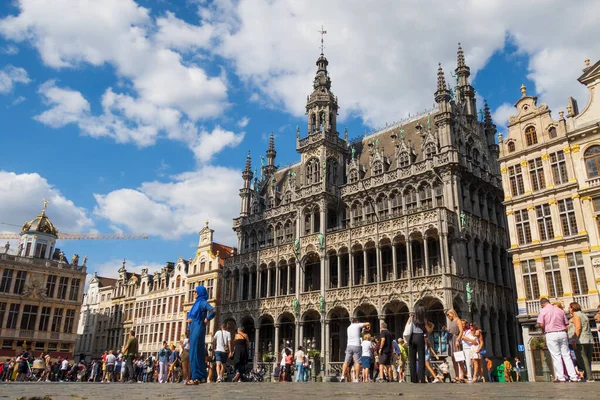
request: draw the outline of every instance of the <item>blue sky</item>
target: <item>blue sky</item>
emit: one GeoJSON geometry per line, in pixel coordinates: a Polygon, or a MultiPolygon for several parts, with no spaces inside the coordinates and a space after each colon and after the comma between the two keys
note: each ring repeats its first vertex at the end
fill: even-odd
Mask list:
{"type": "MultiPolygon", "coordinates": [[[[310,92],[319,50],[320,26],[325,25],[325,53],[329,60],[334,93],[338,95],[341,108],[338,131],[348,128],[351,138],[432,106],[437,64],[441,62],[449,82],[456,63],[457,42],[462,42],[480,103],[486,98],[501,132],[523,83],[555,112],[564,107],[570,94],[584,106],[588,96],[577,80],[587,56],[595,63],[600,54],[599,27],[594,17],[600,13],[599,2],[535,1],[527,3],[495,0],[444,3],[433,1],[407,2],[313,1],[221,0],[217,1],[107,0],[101,2],[78,0],[22,0],[0,3],[0,117],[2,121],[0,172],[0,222],[19,225],[40,211],[43,197],[50,200],[48,214],[62,232],[128,232],[150,234],[149,240],[61,242],[65,254],[88,255],[90,270],[107,275],[115,274],[123,257],[136,271],[146,265],[153,269],[180,256],[193,257],[198,231],[209,219],[218,241],[236,246],[230,220],[239,213],[238,187],[246,153],[250,150],[255,167],[266,149],[270,132],[275,133],[278,165],[296,161],[295,126],[305,135],[304,101],[310,92]]],[[[10,225],[0,225],[0,231],[15,231],[10,225]]]]}

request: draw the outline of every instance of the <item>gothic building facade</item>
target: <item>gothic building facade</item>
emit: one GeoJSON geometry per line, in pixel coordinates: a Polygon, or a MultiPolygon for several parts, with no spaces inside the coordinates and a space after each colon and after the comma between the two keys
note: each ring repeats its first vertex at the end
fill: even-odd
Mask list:
{"type": "MultiPolygon", "coordinates": [[[[530,380],[547,380],[538,343],[543,334],[535,325],[540,310],[539,299],[545,297],[553,301],[561,300],[567,309],[570,302],[578,302],[590,318],[595,314],[600,298],[598,292],[600,288],[600,221],[600,99],[600,61],[593,65],[587,59],[585,67],[578,81],[587,87],[589,94],[588,104],[580,111],[575,99],[569,97],[566,112],[560,111],[557,120],[552,118],[550,109],[544,104],[537,104],[537,97],[528,95],[525,86],[521,86],[521,97],[515,104],[515,115],[510,116],[508,122],[508,136],[499,138],[501,171],[505,190],[505,203],[509,225],[512,256],[517,288],[518,316],[526,349],[530,380]]],[[[594,368],[600,367],[600,359],[597,350],[594,354],[594,368]]]]}
{"type": "Polygon", "coordinates": [[[396,337],[400,337],[409,313],[417,302],[423,302],[435,327],[436,350],[446,351],[440,330],[447,324],[444,310],[455,307],[462,316],[479,322],[485,332],[488,355],[509,356],[516,350],[516,334],[514,278],[507,251],[508,242],[496,135],[487,104],[478,121],[474,88],[469,83],[469,68],[459,45],[456,86],[452,89],[447,83],[440,65],[437,76],[436,107],[428,112],[393,125],[357,140],[349,140],[346,129],[342,139],[337,129],[338,98],[332,92],[327,60],[322,53],[317,61],[317,71],[306,106],[307,134],[303,137],[299,127],[296,133],[296,148],[301,161],[284,169],[275,165],[276,149],[271,137],[260,179],[253,174],[249,154],[243,174],[240,216],[233,221],[240,251],[225,262],[222,319],[245,327],[251,338],[255,363],[277,354],[286,340],[319,352],[327,375],[335,374],[342,362],[346,343],[346,329],[353,315],[372,322],[376,334],[379,330],[379,321],[385,321],[396,337]]]}

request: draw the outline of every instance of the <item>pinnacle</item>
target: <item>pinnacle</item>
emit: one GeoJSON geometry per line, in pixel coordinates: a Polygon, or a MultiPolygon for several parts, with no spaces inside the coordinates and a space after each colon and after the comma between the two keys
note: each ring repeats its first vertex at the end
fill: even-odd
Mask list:
{"type": "Polygon", "coordinates": [[[274,149],[274,137],[273,133],[270,134],[269,143],[269,150],[273,151],[274,149]]]}
{"type": "Polygon", "coordinates": [[[438,64],[437,81],[437,90],[439,91],[443,91],[447,90],[445,78],[444,73],[441,66],[441,63],[438,64]]]}
{"type": "Polygon", "coordinates": [[[484,106],[484,121],[486,125],[492,125],[492,119],[489,106],[488,105],[487,101],[485,101],[484,106]]]}
{"type": "Polygon", "coordinates": [[[251,171],[251,160],[250,151],[248,151],[248,156],[247,154],[246,162],[245,171],[251,171]]]}
{"type": "Polygon", "coordinates": [[[457,59],[457,68],[460,68],[465,66],[465,60],[463,50],[461,46],[461,45],[460,41],[458,44],[457,59]]]}

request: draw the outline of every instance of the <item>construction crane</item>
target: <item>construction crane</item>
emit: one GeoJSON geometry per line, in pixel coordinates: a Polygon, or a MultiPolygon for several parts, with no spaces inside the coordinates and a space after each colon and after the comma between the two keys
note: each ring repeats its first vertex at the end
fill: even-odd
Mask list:
{"type": "MultiPolygon", "coordinates": [[[[96,234],[92,233],[86,234],[80,234],[58,233],[58,239],[61,240],[121,240],[144,239],[148,239],[148,235],[144,234],[121,234],[117,233],[113,234],[96,234]]],[[[21,234],[17,233],[0,233],[0,240],[18,240],[21,238],[21,234]]]]}

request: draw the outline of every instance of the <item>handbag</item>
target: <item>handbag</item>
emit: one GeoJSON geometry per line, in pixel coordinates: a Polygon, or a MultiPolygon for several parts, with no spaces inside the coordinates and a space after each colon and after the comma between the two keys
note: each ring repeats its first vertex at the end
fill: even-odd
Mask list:
{"type": "Polygon", "coordinates": [[[413,325],[412,320],[411,322],[406,324],[403,333],[403,337],[406,342],[406,344],[407,342],[410,346],[412,337],[413,329],[413,325]]]}
{"type": "Polygon", "coordinates": [[[465,361],[465,355],[464,351],[457,351],[453,353],[454,360],[457,362],[460,362],[465,361]]]}

